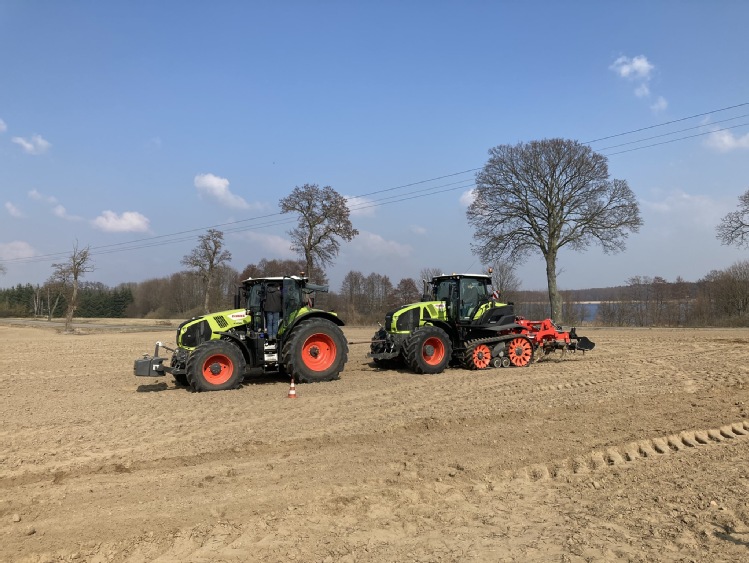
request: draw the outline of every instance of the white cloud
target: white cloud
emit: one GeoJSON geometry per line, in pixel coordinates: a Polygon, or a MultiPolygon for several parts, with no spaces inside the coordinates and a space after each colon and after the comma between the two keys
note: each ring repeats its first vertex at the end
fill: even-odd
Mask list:
{"type": "Polygon", "coordinates": [[[257,247],[275,257],[280,258],[293,258],[297,257],[296,253],[291,250],[291,241],[280,236],[252,231],[248,231],[240,234],[240,238],[247,240],[257,247]]]}
{"type": "Polygon", "coordinates": [[[397,257],[404,258],[410,256],[412,252],[412,246],[391,240],[386,240],[381,236],[374,233],[364,231],[359,233],[349,244],[355,254],[372,258],[381,256],[390,257],[397,257]]]}
{"type": "Polygon", "coordinates": [[[650,63],[644,55],[640,55],[630,59],[628,56],[621,56],[612,63],[609,68],[618,74],[622,78],[635,80],[640,79],[648,80],[655,66],[650,63]]]}
{"type": "Polygon", "coordinates": [[[52,145],[40,135],[34,135],[29,139],[18,137],[13,137],[11,141],[19,145],[27,154],[38,155],[45,153],[52,145]]]}
{"type": "Polygon", "coordinates": [[[668,106],[668,102],[663,96],[659,96],[657,100],[650,106],[652,111],[655,113],[658,113],[665,110],[668,106]]]}
{"type": "Polygon", "coordinates": [[[715,225],[725,213],[720,203],[713,198],[705,195],[694,195],[687,193],[680,189],[673,189],[667,192],[657,192],[653,200],[641,200],[642,209],[662,216],[667,214],[669,218],[662,218],[662,223],[667,223],[697,225],[706,230],[713,230],[715,225]]]}
{"type": "Polygon", "coordinates": [[[749,149],[749,133],[739,137],[735,136],[732,131],[715,131],[708,136],[705,142],[705,145],[720,152],[728,152],[734,150],[749,149]]]}
{"type": "Polygon", "coordinates": [[[201,194],[204,194],[216,200],[223,205],[237,209],[251,209],[253,206],[241,197],[232,193],[229,189],[229,180],[209,173],[207,174],[199,174],[195,176],[194,181],[195,186],[201,194]]]}
{"type": "Polygon", "coordinates": [[[104,210],[103,213],[92,221],[93,226],[98,229],[107,232],[148,232],[150,220],[139,212],[129,211],[124,212],[120,215],[110,210],[104,210]]]}
{"type": "Polygon", "coordinates": [[[7,131],[7,125],[1,118],[0,121],[0,133],[7,131]]]}
{"type": "Polygon", "coordinates": [[[37,253],[29,243],[24,241],[15,241],[8,243],[0,243],[0,259],[7,260],[27,258],[32,257],[37,255],[37,253]]]}
{"type": "Polygon", "coordinates": [[[11,202],[6,202],[5,204],[5,208],[10,215],[14,217],[19,218],[24,217],[23,213],[11,202]]]}
{"type": "MultiPolygon", "coordinates": [[[[651,92],[649,82],[655,67],[644,55],[640,55],[633,58],[622,56],[617,59],[608,67],[624,80],[639,82],[634,91],[636,98],[646,99],[651,96],[651,92]]],[[[665,110],[669,105],[663,96],[659,96],[655,102],[650,107],[653,112],[658,113],[665,110]]]]}
{"type": "Polygon", "coordinates": [[[471,189],[462,193],[459,199],[460,204],[465,207],[470,206],[474,201],[476,196],[475,193],[475,189],[471,189]]]}
{"type": "Polygon", "coordinates": [[[417,235],[424,235],[427,233],[427,229],[424,227],[417,225],[411,225],[409,228],[410,232],[417,235]]]}
{"type": "Polygon", "coordinates": [[[28,191],[28,197],[32,199],[37,201],[41,201],[52,205],[57,203],[57,199],[53,196],[47,196],[39,192],[35,189],[28,191]]]}
{"type": "Polygon", "coordinates": [[[648,85],[644,83],[643,83],[635,89],[635,96],[639,98],[644,98],[650,96],[650,90],[648,85]]]}
{"type": "Polygon", "coordinates": [[[375,216],[376,206],[372,200],[364,197],[356,196],[343,196],[347,199],[347,204],[351,216],[375,216]]]}
{"type": "Polygon", "coordinates": [[[83,219],[78,216],[68,214],[66,209],[62,204],[58,204],[53,207],[52,213],[56,216],[63,219],[73,221],[78,221],[83,219]]]}

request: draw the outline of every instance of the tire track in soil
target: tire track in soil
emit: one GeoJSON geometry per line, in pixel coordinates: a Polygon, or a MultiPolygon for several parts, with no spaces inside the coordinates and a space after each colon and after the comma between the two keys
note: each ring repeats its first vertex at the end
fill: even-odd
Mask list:
{"type": "Polygon", "coordinates": [[[609,447],[603,450],[594,450],[585,455],[562,459],[551,463],[531,465],[504,471],[499,476],[505,481],[519,480],[524,481],[535,481],[565,479],[575,476],[592,474],[615,468],[619,468],[641,460],[654,460],[672,454],[679,454],[700,449],[706,446],[713,446],[736,440],[746,440],[749,436],[749,419],[706,430],[689,430],[665,436],[629,442],[620,446],[609,447]]]}

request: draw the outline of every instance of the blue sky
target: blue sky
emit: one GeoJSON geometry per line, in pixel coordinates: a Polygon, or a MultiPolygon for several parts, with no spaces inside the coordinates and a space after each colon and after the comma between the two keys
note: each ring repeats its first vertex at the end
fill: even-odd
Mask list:
{"type": "MultiPolygon", "coordinates": [[[[343,246],[329,277],[334,290],[349,270],[387,274],[394,284],[429,267],[453,272],[483,269],[471,251],[472,233],[464,216],[473,179],[492,146],[557,137],[577,140],[608,156],[611,178],[626,179],[639,200],[644,226],[629,237],[626,252],[607,256],[597,249],[559,255],[559,288],[568,289],[621,285],[634,275],[693,281],[748,257],[747,251],[719,245],[714,227],[749,187],[749,46],[746,36],[749,3],[743,1],[575,2],[320,1],[300,2],[128,2],[0,0],[0,261],[7,269],[0,286],[43,282],[75,245],[91,247],[96,270],[85,279],[109,285],[171,275],[208,227],[223,230],[237,270],[265,258],[293,258],[286,233],[295,224],[292,217],[279,215],[278,201],[302,183],[329,185],[350,199],[353,223],[361,235],[343,246]]],[[[534,256],[517,270],[524,289],[545,289],[545,262],[534,256]]]]}

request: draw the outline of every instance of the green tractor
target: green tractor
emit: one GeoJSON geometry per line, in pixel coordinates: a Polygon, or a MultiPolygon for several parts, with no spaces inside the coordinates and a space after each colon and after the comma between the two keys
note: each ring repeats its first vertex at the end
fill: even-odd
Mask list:
{"type": "Polygon", "coordinates": [[[254,367],[264,372],[286,372],[295,382],[306,383],[336,380],[343,369],[348,357],[348,345],[341,328],[345,323],[334,313],[314,308],[314,296],[316,292],[327,292],[329,287],[309,283],[308,278],[296,276],[249,278],[239,286],[235,298],[234,309],[192,318],[179,325],[176,336],[177,346],[174,350],[157,341],[154,356],[145,355],[134,362],[135,376],[154,377],[170,373],[178,384],[191,387],[194,391],[210,391],[237,388],[254,367]],[[266,291],[271,284],[281,287],[282,305],[277,337],[270,339],[265,326],[264,306],[266,291]],[[170,365],[164,365],[166,358],[159,356],[160,348],[172,352],[170,365]]]}
{"type": "Polygon", "coordinates": [[[588,339],[577,335],[574,327],[568,333],[551,320],[531,321],[515,315],[513,303],[499,303],[498,295],[491,290],[491,276],[482,274],[451,274],[434,277],[429,283],[425,282],[424,295],[421,302],[407,305],[387,313],[384,324],[371,339],[369,356],[378,365],[384,367],[393,363],[404,364],[416,373],[431,374],[441,373],[450,363],[474,370],[492,367],[525,367],[531,364],[538,353],[547,354],[557,350],[593,350],[594,344],[588,339]]]}

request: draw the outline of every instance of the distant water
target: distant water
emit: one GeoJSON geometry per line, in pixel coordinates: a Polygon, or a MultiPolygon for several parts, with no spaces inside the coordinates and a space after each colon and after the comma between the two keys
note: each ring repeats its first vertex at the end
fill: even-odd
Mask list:
{"type": "Polygon", "coordinates": [[[591,322],[595,320],[597,313],[599,305],[598,303],[585,303],[581,305],[584,309],[584,322],[591,322]]]}

